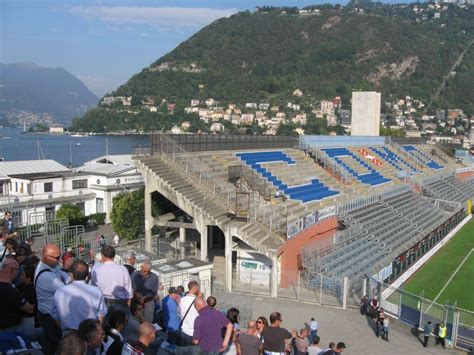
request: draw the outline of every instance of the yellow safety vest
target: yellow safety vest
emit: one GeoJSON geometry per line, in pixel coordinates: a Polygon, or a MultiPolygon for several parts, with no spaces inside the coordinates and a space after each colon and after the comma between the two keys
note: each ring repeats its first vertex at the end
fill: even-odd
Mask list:
{"type": "Polygon", "coordinates": [[[447,328],[445,327],[440,327],[439,330],[438,336],[441,338],[445,338],[447,333],[447,328]]]}

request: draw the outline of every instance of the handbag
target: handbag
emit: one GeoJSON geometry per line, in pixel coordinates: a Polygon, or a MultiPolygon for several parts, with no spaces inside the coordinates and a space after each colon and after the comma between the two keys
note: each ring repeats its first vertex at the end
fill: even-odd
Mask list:
{"type": "Polygon", "coordinates": [[[177,344],[175,345],[179,346],[183,346],[186,345],[184,339],[183,331],[181,329],[184,322],[191,308],[194,305],[194,301],[196,300],[193,300],[187,310],[184,316],[180,322],[178,334],[177,344]]]}

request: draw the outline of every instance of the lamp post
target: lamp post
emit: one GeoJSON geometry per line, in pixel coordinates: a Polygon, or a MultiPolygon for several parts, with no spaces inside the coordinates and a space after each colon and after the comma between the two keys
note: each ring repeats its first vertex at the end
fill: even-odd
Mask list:
{"type": "Polygon", "coordinates": [[[115,184],[115,185],[120,187],[131,195],[132,195],[131,191],[121,184],[119,180],[117,180],[115,184]]]}

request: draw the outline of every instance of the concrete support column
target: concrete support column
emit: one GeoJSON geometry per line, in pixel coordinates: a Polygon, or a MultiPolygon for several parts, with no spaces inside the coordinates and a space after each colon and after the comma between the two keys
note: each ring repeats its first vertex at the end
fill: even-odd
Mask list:
{"type": "Polygon", "coordinates": [[[180,228],[179,229],[179,240],[180,254],[181,258],[184,258],[185,256],[185,252],[186,234],[186,229],[182,227],[180,228]]]}
{"type": "Polygon", "coordinates": [[[214,247],[214,227],[212,226],[208,226],[208,246],[211,251],[214,247]]]}
{"type": "Polygon", "coordinates": [[[277,298],[278,296],[278,255],[277,257],[276,255],[272,257],[272,261],[271,278],[271,297],[273,298],[277,298]]]}
{"type": "Polygon", "coordinates": [[[231,231],[228,231],[224,233],[225,239],[225,284],[226,292],[232,292],[232,236],[230,232],[231,231]]]}
{"type": "Polygon", "coordinates": [[[204,223],[200,223],[199,226],[198,230],[200,234],[201,254],[201,260],[207,262],[208,258],[208,226],[204,223]]]}
{"type": "Polygon", "coordinates": [[[104,194],[103,206],[104,210],[109,212],[106,215],[106,223],[111,223],[111,217],[110,217],[112,209],[112,201],[111,192],[109,191],[105,191],[104,194]]]}
{"type": "Polygon", "coordinates": [[[152,214],[151,189],[151,182],[148,176],[145,182],[145,191],[144,195],[145,207],[145,250],[148,252],[152,252],[152,228],[154,223],[152,214]]]}
{"type": "Polygon", "coordinates": [[[348,291],[348,277],[344,277],[343,280],[343,302],[342,307],[344,310],[347,309],[347,305],[348,291]]]}

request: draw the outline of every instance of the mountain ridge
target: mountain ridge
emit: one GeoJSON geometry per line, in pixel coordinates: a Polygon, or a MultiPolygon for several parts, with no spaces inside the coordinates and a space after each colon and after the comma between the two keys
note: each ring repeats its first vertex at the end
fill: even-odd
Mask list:
{"type": "MultiPolygon", "coordinates": [[[[269,7],[266,11],[242,12],[215,21],[133,76],[110,95],[115,96],[134,97],[137,103],[144,97],[151,97],[157,102],[170,102],[176,104],[175,114],[182,115],[183,109],[191,99],[204,100],[211,97],[223,104],[234,103],[243,105],[247,102],[267,102],[285,105],[289,100],[309,103],[341,95],[344,105],[348,108],[352,90],[380,90],[384,100],[408,96],[427,102],[447,74],[448,70],[473,36],[474,22],[474,7],[461,9],[453,6],[442,9],[431,9],[427,3],[406,5],[370,5],[369,9],[326,5],[312,7],[318,10],[317,15],[303,16],[269,7]],[[304,94],[304,98],[293,98],[292,93],[299,88],[304,94]],[[424,9],[419,14],[414,12],[414,6],[424,9]]],[[[467,93],[474,91],[474,82],[467,79],[474,74],[474,51],[471,47],[434,107],[461,108],[474,115],[474,104],[467,93]]],[[[141,125],[139,120],[118,110],[117,122],[107,117],[107,129],[152,129],[151,123],[141,125]]],[[[78,128],[90,126],[91,121],[106,116],[110,108],[98,107],[74,123],[78,128]]],[[[140,117],[147,122],[151,119],[149,114],[139,112],[140,117]]],[[[101,122],[95,121],[92,128],[100,129],[101,122]]]]}
{"type": "Polygon", "coordinates": [[[0,63],[0,112],[13,124],[18,124],[18,113],[29,113],[33,116],[48,114],[58,123],[67,125],[71,122],[72,118],[82,114],[91,107],[96,105],[99,100],[79,79],[62,67],[44,67],[30,61],[15,63],[0,63]]]}

